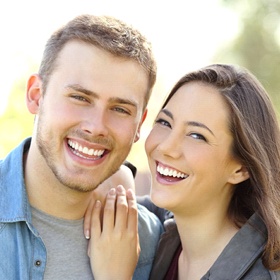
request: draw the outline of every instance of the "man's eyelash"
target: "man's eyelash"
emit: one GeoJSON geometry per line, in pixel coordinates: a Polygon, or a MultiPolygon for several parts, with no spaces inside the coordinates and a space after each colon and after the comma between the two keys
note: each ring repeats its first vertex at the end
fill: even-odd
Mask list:
{"type": "Polygon", "coordinates": [[[123,108],[119,107],[115,107],[114,110],[120,113],[121,113],[125,114],[130,115],[130,112],[129,112],[123,108]]]}
{"type": "Polygon", "coordinates": [[[71,97],[77,100],[83,101],[87,101],[87,99],[80,95],[72,95],[71,97]]]}

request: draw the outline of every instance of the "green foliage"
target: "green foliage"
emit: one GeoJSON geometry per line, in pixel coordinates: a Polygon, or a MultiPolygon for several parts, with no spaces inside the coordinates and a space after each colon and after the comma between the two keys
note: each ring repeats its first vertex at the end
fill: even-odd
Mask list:
{"type": "Polygon", "coordinates": [[[33,124],[34,116],[29,113],[26,107],[25,98],[25,86],[26,84],[25,79],[21,79],[16,83],[12,89],[5,112],[0,116],[0,131],[2,131],[1,135],[0,148],[0,158],[2,158],[12,149],[18,145],[20,141],[26,137],[31,135],[33,124]]]}
{"type": "MultiPolygon", "coordinates": [[[[280,0],[220,0],[222,4],[235,11],[239,20],[239,34],[228,46],[224,46],[222,50],[219,50],[214,58],[215,62],[238,64],[247,68],[260,80],[271,96],[273,101],[280,113],[280,96],[279,92],[280,86],[280,0]]],[[[1,141],[0,142],[0,159],[4,156],[24,138],[32,134],[34,116],[27,111],[25,103],[25,87],[26,79],[23,78],[15,84],[9,97],[8,105],[4,114],[0,116],[1,141]]],[[[227,24],[221,21],[221,25],[227,24]]],[[[135,149],[139,146],[135,145],[135,149]]]]}
{"type": "Polygon", "coordinates": [[[238,14],[240,28],[239,34],[229,46],[225,47],[217,53],[215,60],[220,62],[238,64],[247,68],[260,80],[270,95],[279,113],[280,110],[280,96],[279,92],[280,88],[280,18],[280,0],[223,0],[220,2],[233,9],[238,14]]]}

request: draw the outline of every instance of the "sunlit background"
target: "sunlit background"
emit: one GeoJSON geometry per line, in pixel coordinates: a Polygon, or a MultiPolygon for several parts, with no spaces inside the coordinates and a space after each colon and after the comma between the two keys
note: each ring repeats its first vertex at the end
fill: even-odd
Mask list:
{"type": "Polygon", "coordinates": [[[279,90],[280,86],[280,0],[175,0],[171,1],[159,0],[56,0],[12,0],[0,2],[0,32],[1,36],[0,53],[0,75],[1,79],[0,88],[1,95],[0,104],[0,158],[2,158],[23,139],[32,133],[33,117],[27,111],[25,104],[25,87],[28,76],[32,73],[37,71],[45,43],[53,31],[77,15],[85,13],[113,15],[137,28],[151,41],[158,64],[158,79],[148,108],[149,112],[148,118],[143,127],[141,140],[135,144],[128,159],[138,167],[137,183],[140,187],[139,193],[146,192],[145,187],[149,188],[149,180],[147,175],[148,169],[144,148],[144,141],[150,129],[154,118],[163,100],[175,82],[184,74],[199,67],[215,62],[239,64],[248,68],[259,78],[271,95],[274,103],[279,112],[280,104],[279,90]]]}

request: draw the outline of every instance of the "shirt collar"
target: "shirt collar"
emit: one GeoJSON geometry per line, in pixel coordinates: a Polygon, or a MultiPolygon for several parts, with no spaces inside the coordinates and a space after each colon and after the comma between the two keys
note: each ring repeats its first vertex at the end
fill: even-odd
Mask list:
{"type": "Polygon", "coordinates": [[[240,279],[240,278],[263,252],[264,245],[266,244],[267,237],[267,233],[266,226],[258,215],[254,214],[247,222],[234,236],[225,248],[208,272],[201,280],[211,279],[220,280],[228,279],[228,275],[231,275],[231,279],[240,279]]]}
{"type": "Polygon", "coordinates": [[[0,161],[0,194],[1,192],[0,201],[0,222],[9,222],[24,221],[31,222],[31,213],[27,195],[24,181],[23,160],[23,156],[25,152],[30,148],[31,138],[27,138],[17,147],[12,151],[8,154],[6,158],[0,161]]]}

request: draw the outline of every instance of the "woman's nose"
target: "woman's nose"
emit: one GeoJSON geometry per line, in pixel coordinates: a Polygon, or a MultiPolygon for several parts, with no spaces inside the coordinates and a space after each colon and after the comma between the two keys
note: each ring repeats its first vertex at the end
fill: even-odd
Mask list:
{"type": "Polygon", "coordinates": [[[173,134],[169,134],[168,136],[163,139],[162,140],[159,144],[158,146],[158,150],[163,154],[170,157],[176,158],[180,157],[181,153],[181,147],[182,147],[180,139],[178,136],[178,135],[173,134]]]}

